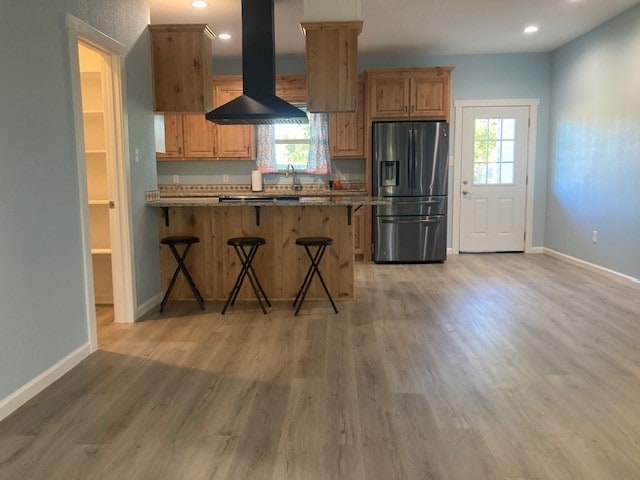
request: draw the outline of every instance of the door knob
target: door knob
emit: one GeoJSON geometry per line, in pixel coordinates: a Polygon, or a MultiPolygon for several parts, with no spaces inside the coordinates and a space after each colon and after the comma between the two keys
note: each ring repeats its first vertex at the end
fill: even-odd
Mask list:
{"type": "Polygon", "coordinates": [[[468,182],[467,180],[463,180],[463,182],[462,182],[465,186],[466,184],[467,186],[468,182]]]}
{"type": "Polygon", "coordinates": [[[468,191],[467,190],[463,190],[462,193],[463,195],[467,195],[468,193],[468,191]]]}

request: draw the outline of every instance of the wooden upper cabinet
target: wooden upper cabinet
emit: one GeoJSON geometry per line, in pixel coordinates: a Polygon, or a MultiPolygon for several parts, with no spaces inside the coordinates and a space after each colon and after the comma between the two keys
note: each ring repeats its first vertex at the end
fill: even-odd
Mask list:
{"type": "Polygon", "coordinates": [[[184,156],[192,158],[213,158],[217,156],[216,136],[217,134],[217,125],[207,120],[204,115],[200,114],[196,115],[183,115],[184,156]]]}
{"type": "Polygon", "coordinates": [[[289,103],[301,105],[307,105],[307,94],[306,75],[278,75],[276,78],[276,95],[289,103]]]}
{"type": "Polygon", "coordinates": [[[389,74],[379,74],[371,75],[369,84],[370,92],[370,109],[372,118],[384,118],[409,117],[408,105],[409,101],[409,84],[408,79],[395,73],[389,74]]]}
{"type": "MultiPolygon", "coordinates": [[[[216,142],[217,148],[217,158],[251,159],[255,159],[255,143],[253,126],[249,125],[217,125],[217,138],[216,142]]],[[[240,79],[230,80],[226,79],[222,80],[218,79],[214,81],[215,101],[216,108],[242,95],[242,83],[240,79]]]]}
{"type": "Polygon", "coordinates": [[[450,92],[449,75],[421,74],[417,74],[410,77],[410,116],[448,118],[449,114],[450,92]]]}
{"type": "Polygon", "coordinates": [[[420,68],[367,71],[369,99],[370,117],[377,118],[448,119],[449,115],[450,93],[450,78],[453,67],[435,67],[433,68],[420,68]]]}
{"type": "Polygon", "coordinates": [[[211,88],[212,66],[212,41],[214,34],[207,24],[179,24],[175,25],[149,25],[151,41],[153,74],[154,110],[161,113],[205,113],[212,109],[213,101],[211,88]]]}
{"type": "Polygon", "coordinates": [[[307,101],[307,110],[314,113],[325,112],[356,111],[358,88],[357,60],[358,54],[358,37],[362,29],[363,21],[335,22],[305,22],[300,24],[305,35],[306,43],[307,101]]]}
{"type": "Polygon", "coordinates": [[[157,152],[155,156],[159,159],[177,159],[184,157],[183,140],[183,128],[182,115],[174,115],[168,114],[164,116],[164,128],[165,152],[157,152]]]}
{"type": "Polygon", "coordinates": [[[361,79],[358,84],[358,97],[357,108],[355,112],[344,112],[332,113],[329,115],[330,135],[330,155],[333,159],[342,157],[355,158],[364,157],[364,83],[361,79]]]}

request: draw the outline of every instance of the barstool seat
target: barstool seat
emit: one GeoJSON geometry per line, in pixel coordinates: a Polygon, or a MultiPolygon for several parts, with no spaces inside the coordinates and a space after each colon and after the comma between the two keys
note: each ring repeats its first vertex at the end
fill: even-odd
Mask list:
{"type": "Polygon", "coordinates": [[[160,312],[163,312],[171,292],[174,286],[180,271],[182,271],[199,305],[201,310],[205,310],[204,301],[193,280],[186,267],[184,262],[192,245],[199,242],[199,238],[194,236],[172,236],[162,238],[160,243],[164,245],[168,245],[171,252],[176,260],[177,265],[166,292],[160,304],[160,312]],[[186,245],[182,255],[179,254],[176,248],[177,245],[186,245]]]}
{"type": "Polygon", "coordinates": [[[296,308],[295,315],[297,316],[308,291],[314,275],[317,275],[327,296],[330,301],[336,315],[338,310],[332,298],[319,269],[319,265],[327,247],[334,244],[333,238],[318,236],[310,236],[308,237],[300,237],[296,239],[296,245],[304,246],[311,263],[299,291],[292,305],[296,308]],[[315,254],[312,254],[310,247],[317,247],[315,254]]]}
{"type": "Polygon", "coordinates": [[[268,306],[272,307],[264,291],[252,266],[252,262],[257,252],[258,248],[266,243],[265,239],[260,237],[235,237],[227,240],[228,245],[233,246],[241,262],[242,267],[235,284],[225,304],[221,313],[224,315],[229,305],[234,305],[238,294],[240,290],[245,277],[248,277],[254,292],[264,314],[268,313],[262,301],[262,297],[268,306]],[[247,246],[249,250],[245,250],[247,246]]]}

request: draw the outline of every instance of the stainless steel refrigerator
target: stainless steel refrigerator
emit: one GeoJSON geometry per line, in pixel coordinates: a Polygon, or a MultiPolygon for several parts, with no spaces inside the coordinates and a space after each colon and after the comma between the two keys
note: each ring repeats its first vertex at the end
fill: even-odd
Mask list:
{"type": "Polygon", "coordinates": [[[375,206],[373,210],[373,258],[376,263],[405,263],[440,262],[446,260],[448,166],[448,124],[444,122],[375,122],[373,126],[372,154],[373,190],[374,195],[390,199],[392,204],[375,206]]]}

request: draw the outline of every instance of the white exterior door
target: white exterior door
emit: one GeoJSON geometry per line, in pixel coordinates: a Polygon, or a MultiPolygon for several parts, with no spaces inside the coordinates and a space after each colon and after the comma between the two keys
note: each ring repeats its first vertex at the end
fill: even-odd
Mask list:
{"type": "Polygon", "coordinates": [[[462,111],[462,132],[460,203],[460,229],[459,252],[488,252],[525,251],[525,226],[527,187],[527,166],[529,131],[529,106],[506,107],[465,107],[462,111]]]}

